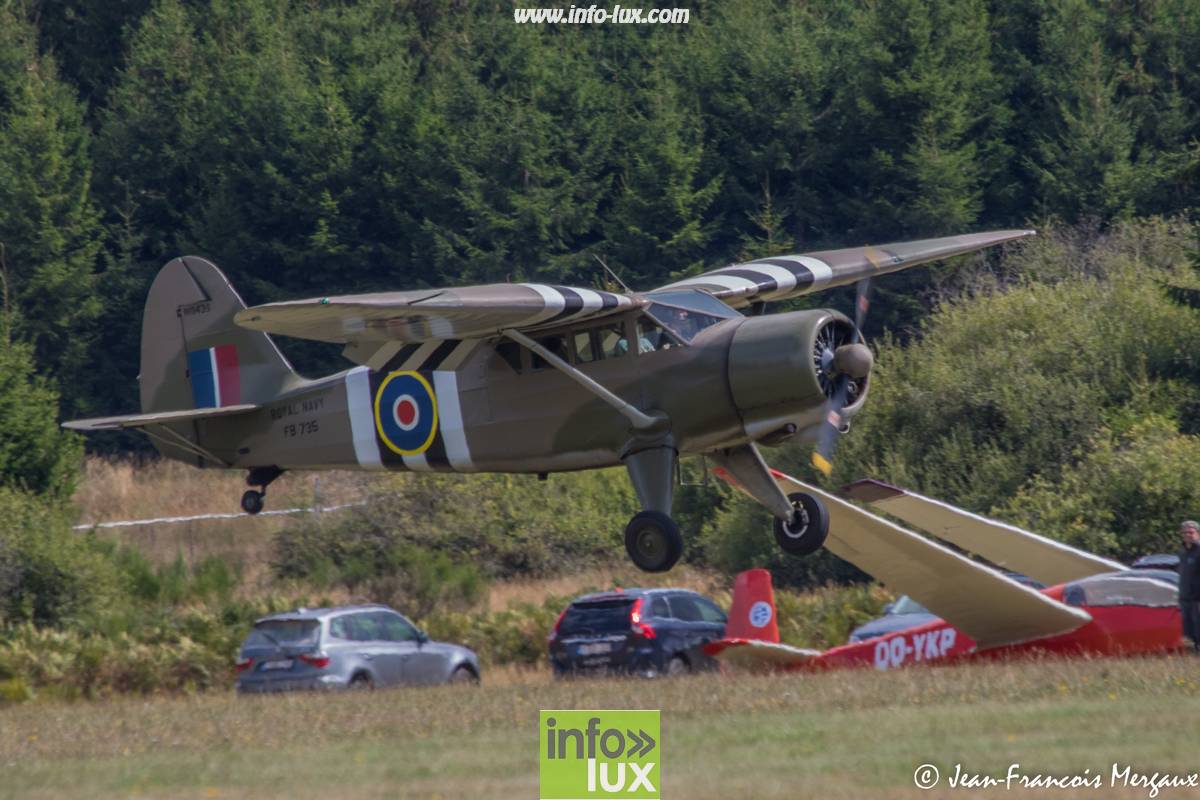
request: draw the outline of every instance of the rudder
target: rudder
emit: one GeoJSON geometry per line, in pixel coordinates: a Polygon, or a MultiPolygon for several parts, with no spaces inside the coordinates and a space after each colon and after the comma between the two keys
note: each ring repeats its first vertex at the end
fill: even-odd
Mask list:
{"type": "Polygon", "coordinates": [[[745,571],[736,576],[732,604],[726,628],[726,639],[750,639],[778,643],[779,637],[771,574],[768,570],[759,568],[745,571]]]}
{"type": "Polygon", "coordinates": [[[232,321],[235,314],[246,306],[224,275],[213,263],[193,255],[170,260],[159,272],[151,287],[144,310],[139,383],[142,413],[266,402],[302,381],[267,334],[241,328],[232,321]]]}

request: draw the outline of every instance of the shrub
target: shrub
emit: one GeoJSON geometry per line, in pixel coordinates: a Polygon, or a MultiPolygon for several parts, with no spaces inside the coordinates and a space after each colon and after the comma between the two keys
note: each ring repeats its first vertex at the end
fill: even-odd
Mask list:
{"type": "Polygon", "coordinates": [[[396,546],[413,546],[446,554],[457,564],[474,564],[486,577],[545,576],[612,560],[622,552],[620,534],[637,505],[627,478],[621,469],[555,476],[544,482],[523,475],[390,475],[362,508],[337,515],[314,515],[276,536],[273,563],[278,576],[306,578],[334,566],[341,573],[357,559],[373,564],[387,562],[396,546]]]}
{"type": "Polygon", "coordinates": [[[117,590],[117,570],[91,535],[71,531],[68,512],[63,502],[54,498],[34,496],[15,490],[0,487],[0,624],[27,621],[46,626],[95,618],[109,607],[117,590]]]}

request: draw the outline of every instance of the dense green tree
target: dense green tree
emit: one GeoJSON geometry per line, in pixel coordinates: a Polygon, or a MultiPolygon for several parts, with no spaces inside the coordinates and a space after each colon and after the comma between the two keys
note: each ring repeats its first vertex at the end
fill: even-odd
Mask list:
{"type": "Polygon", "coordinates": [[[0,270],[4,273],[12,338],[30,342],[41,371],[61,379],[67,390],[68,406],[79,408],[83,401],[71,388],[86,364],[89,340],[102,303],[95,293],[94,271],[100,243],[98,219],[91,200],[91,162],[88,152],[89,134],[83,123],[82,109],[69,87],[57,79],[54,60],[36,53],[36,31],[25,22],[18,7],[0,6],[0,50],[6,50],[0,82],[0,270]]]}
{"type": "Polygon", "coordinates": [[[36,376],[29,347],[10,340],[0,329],[0,486],[32,492],[49,494],[62,498],[69,497],[75,485],[82,447],[79,438],[60,429],[53,411],[58,405],[58,396],[45,379],[36,376]]]}

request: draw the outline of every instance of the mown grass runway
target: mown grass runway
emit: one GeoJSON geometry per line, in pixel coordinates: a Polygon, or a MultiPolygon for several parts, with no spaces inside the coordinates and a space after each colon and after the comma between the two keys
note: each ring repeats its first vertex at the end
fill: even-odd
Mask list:
{"type": "MultiPolygon", "coordinates": [[[[921,797],[982,796],[976,791],[914,788],[914,768],[932,762],[947,776],[956,762],[975,773],[1002,775],[1016,761],[1024,774],[1103,772],[1106,783],[1113,762],[1131,765],[1135,771],[1185,773],[1200,770],[1194,736],[1200,697],[1200,661],[1186,657],[1129,660],[1017,662],[877,673],[868,671],[761,677],[711,675],[656,682],[625,680],[551,681],[543,672],[532,676],[501,675],[480,688],[389,691],[354,695],[298,695],[245,699],[226,693],[174,698],[121,698],[96,702],[31,704],[0,710],[0,797],[535,798],[536,794],[535,726],[540,708],[662,708],[664,729],[665,796],[674,798],[921,797]]],[[[1147,790],[1114,790],[1108,787],[1076,793],[1041,790],[1041,796],[1148,797],[1147,790]]],[[[1197,791],[1164,790],[1158,797],[1194,796],[1197,791]]]]}

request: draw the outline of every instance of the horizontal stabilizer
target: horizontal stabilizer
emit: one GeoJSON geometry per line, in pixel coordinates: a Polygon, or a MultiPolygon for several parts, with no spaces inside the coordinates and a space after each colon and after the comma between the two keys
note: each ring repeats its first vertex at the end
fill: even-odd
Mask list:
{"type": "Polygon", "coordinates": [[[1005,523],[983,517],[946,503],[877,481],[865,479],[843,487],[842,494],[900,519],[962,549],[980,556],[997,565],[1028,576],[1046,585],[1056,585],[1098,574],[1128,569],[1124,565],[1005,523]]]}
{"type": "Polygon", "coordinates": [[[819,655],[820,651],[793,647],[785,644],[755,639],[746,639],[734,638],[710,642],[702,646],[705,652],[723,663],[730,664],[743,669],[766,671],[796,667],[819,655]]]}
{"type": "Polygon", "coordinates": [[[146,427],[155,425],[237,415],[254,411],[262,407],[254,404],[241,404],[222,407],[159,412],[75,420],[63,423],[64,428],[81,431],[111,430],[146,427]]]}

